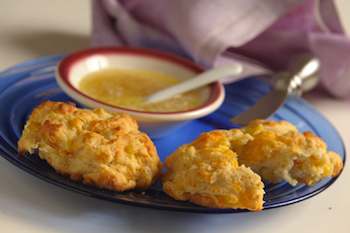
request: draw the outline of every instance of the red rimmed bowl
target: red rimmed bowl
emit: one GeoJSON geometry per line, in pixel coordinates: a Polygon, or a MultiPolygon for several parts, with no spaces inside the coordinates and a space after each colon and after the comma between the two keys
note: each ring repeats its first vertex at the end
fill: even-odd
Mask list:
{"type": "Polygon", "coordinates": [[[134,110],[109,104],[96,99],[81,92],[78,88],[79,82],[89,74],[106,68],[125,69],[136,69],[151,70],[168,74],[181,80],[185,80],[193,77],[204,70],[190,61],[170,54],[148,49],[120,47],[103,47],[101,48],[93,48],[80,51],[71,54],[62,60],[59,64],[56,71],[56,80],[65,93],[86,107],[95,108],[103,108],[112,112],[120,112],[127,113],[134,117],[140,125],[142,130],[146,132],[153,138],[158,138],[164,136],[174,129],[179,127],[188,121],[205,116],[215,111],[222,103],[224,99],[224,89],[221,83],[217,82],[210,85],[206,100],[202,105],[194,109],[184,111],[172,112],[151,112],[134,110]]]}

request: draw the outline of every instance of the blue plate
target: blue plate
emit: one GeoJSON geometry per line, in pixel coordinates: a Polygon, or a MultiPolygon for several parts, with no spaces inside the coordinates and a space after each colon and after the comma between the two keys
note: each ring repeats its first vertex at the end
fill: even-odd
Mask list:
{"type": "MultiPolygon", "coordinates": [[[[118,192],[94,188],[71,180],[56,173],[47,163],[36,156],[20,157],[17,152],[17,143],[26,120],[34,107],[45,100],[60,101],[74,101],[62,92],[55,82],[54,73],[54,67],[63,56],[51,56],[26,62],[13,67],[0,73],[0,154],[6,159],[18,167],[39,178],[68,190],[101,199],[138,206],[181,211],[211,213],[233,213],[242,212],[246,210],[217,209],[200,207],[186,202],[175,201],[162,192],[160,183],[156,184],[145,192],[138,191],[118,192]]],[[[154,140],[162,160],[179,146],[191,141],[204,131],[220,128],[234,128],[229,119],[256,102],[255,101],[269,90],[269,86],[255,78],[249,78],[234,84],[226,85],[226,98],[224,103],[218,111],[204,118],[190,122],[185,126],[163,139],[154,140]]],[[[278,120],[287,120],[294,124],[302,131],[310,130],[325,140],[330,149],[338,153],[345,164],[345,149],[341,138],[334,127],[318,112],[301,98],[291,97],[287,101],[271,119],[278,120]]],[[[338,177],[325,179],[313,186],[300,185],[293,187],[285,183],[273,184],[266,184],[264,210],[284,206],[304,200],[317,194],[329,187],[338,177]]]]}

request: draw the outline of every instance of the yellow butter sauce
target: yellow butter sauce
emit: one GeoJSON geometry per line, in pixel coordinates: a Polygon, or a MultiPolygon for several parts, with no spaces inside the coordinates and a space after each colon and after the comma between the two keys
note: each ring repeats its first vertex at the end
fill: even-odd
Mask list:
{"type": "Polygon", "coordinates": [[[148,104],[144,102],[145,98],[157,91],[178,83],[179,80],[170,75],[154,71],[146,70],[135,70],[113,69],[106,69],[94,72],[83,78],[78,85],[79,90],[85,94],[106,103],[117,106],[136,110],[156,112],[169,112],[189,110],[200,106],[208,99],[209,87],[205,87],[175,96],[173,98],[156,103],[148,104]]]}

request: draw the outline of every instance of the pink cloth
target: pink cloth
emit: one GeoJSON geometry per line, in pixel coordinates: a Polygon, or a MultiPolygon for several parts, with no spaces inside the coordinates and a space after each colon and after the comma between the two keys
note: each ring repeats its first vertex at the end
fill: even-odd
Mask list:
{"type": "MultiPolygon", "coordinates": [[[[94,46],[111,45],[126,45],[136,47],[142,47],[155,48],[189,57],[204,66],[210,67],[216,65],[229,52],[233,55],[228,60],[242,62],[238,55],[245,56],[261,63],[274,70],[285,69],[292,58],[300,53],[312,53],[321,60],[321,81],[325,88],[335,95],[341,97],[350,96],[350,40],[345,37],[332,0],[327,0],[219,0],[93,0],[93,25],[92,42],[94,46]]],[[[246,75],[259,71],[254,69],[247,69],[246,75]]]]}

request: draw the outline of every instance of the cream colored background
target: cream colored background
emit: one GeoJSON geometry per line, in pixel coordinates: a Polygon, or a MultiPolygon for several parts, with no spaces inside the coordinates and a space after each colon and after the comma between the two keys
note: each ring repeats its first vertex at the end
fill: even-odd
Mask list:
{"type": "MultiPolygon", "coordinates": [[[[349,218],[350,198],[350,173],[347,166],[338,181],[324,192],[307,201],[283,208],[256,213],[217,215],[207,215],[178,213],[131,207],[97,200],[69,192],[44,182],[18,169],[0,157],[0,232],[50,233],[55,232],[75,233],[82,232],[86,233],[129,232],[182,232],[198,232],[202,233],[211,232],[219,233],[224,232],[240,232],[261,233],[284,232],[296,233],[308,232],[326,233],[333,232],[342,233],[349,232],[350,226],[349,218]]],[[[90,22],[90,10],[89,1],[85,0],[0,0],[0,69],[4,68],[19,62],[41,56],[66,52],[85,47],[89,44],[90,22]]],[[[348,152],[350,141],[349,119],[350,113],[350,101],[333,99],[324,94],[309,94],[306,98],[325,114],[336,127],[344,138],[348,152]]],[[[339,0],[341,12],[346,18],[346,28],[350,28],[350,19],[346,12],[350,10],[350,1],[344,0],[339,0]]]]}

